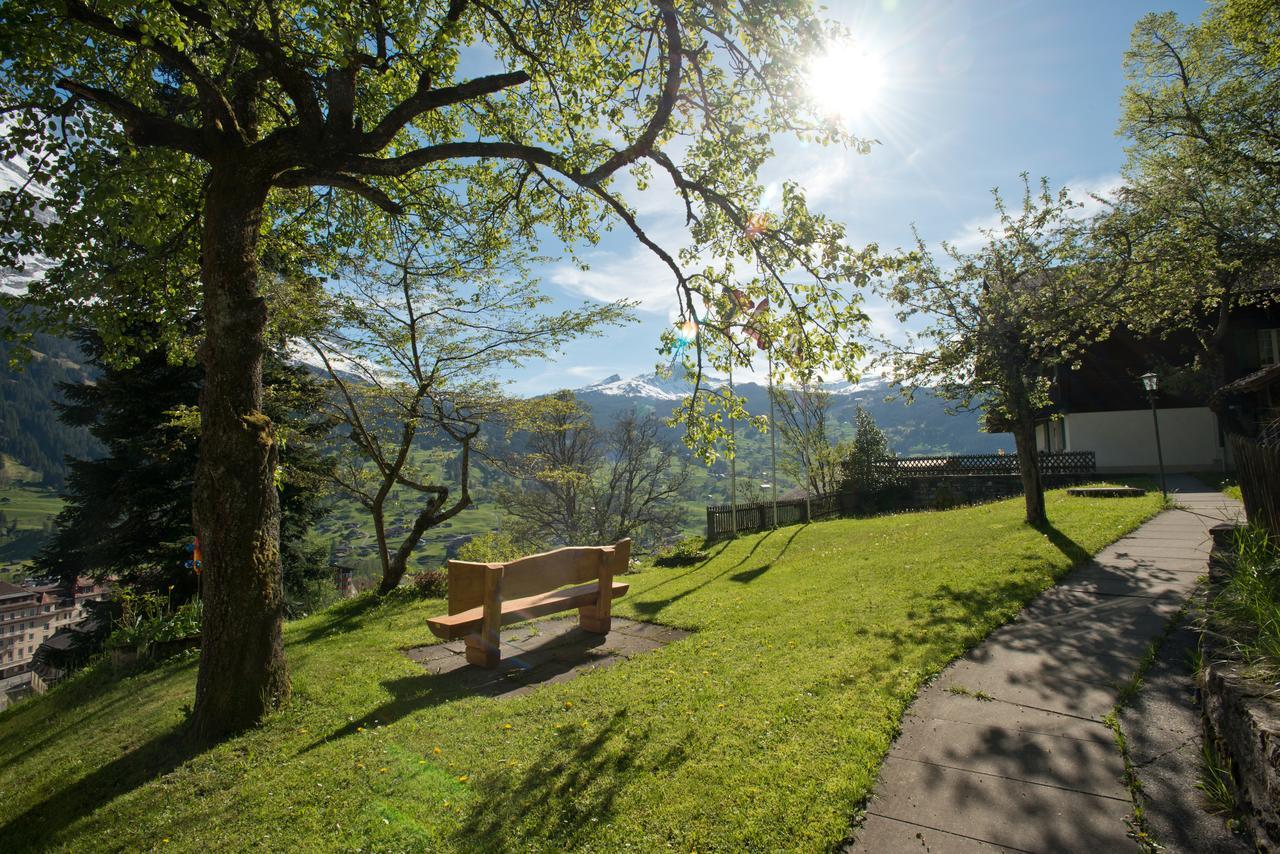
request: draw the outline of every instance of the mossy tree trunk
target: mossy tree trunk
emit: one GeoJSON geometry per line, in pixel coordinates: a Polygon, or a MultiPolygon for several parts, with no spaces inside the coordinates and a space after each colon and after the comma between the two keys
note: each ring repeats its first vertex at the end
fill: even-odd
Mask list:
{"type": "Polygon", "coordinates": [[[268,309],[258,290],[257,245],[269,180],[242,168],[214,166],[205,201],[202,241],[205,337],[199,352],[206,372],[200,407],[202,425],[200,455],[195,484],[193,521],[203,549],[204,599],[201,658],[192,725],[192,737],[205,743],[251,726],[289,697],[290,686],[282,643],[283,596],[279,543],[280,510],[274,482],[278,450],[272,425],[263,410],[261,377],[268,309]]]}

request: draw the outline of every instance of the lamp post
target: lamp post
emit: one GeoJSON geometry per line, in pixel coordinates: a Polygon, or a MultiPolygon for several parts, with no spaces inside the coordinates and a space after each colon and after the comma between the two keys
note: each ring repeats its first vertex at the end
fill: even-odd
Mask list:
{"type": "Polygon", "coordinates": [[[1152,413],[1157,454],[1161,483],[1162,495],[1167,501],[1167,485],[1163,458],[1155,396],[1159,386],[1158,376],[1153,372],[1148,372],[1140,377],[1144,388],[1147,391],[1152,413]]]}

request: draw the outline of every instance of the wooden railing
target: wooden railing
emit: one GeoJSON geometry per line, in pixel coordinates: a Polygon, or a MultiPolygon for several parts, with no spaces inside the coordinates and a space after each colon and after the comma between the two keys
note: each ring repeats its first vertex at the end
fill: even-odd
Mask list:
{"type": "MultiPolygon", "coordinates": [[[[947,456],[891,458],[875,464],[898,477],[981,476],[1019,475],[1017,455],[979,454],[964,454],[947,456]]],[[[1097,470],[1094,451],[1072,451],[1068,452],[1040,452],[1041,475],[1063,475],[1092,474],[1097,470]]]]}
{"type": "Polygon", "coordinates": [[[1264,527],[1274,534],[1280,537],[1280,446],[1230,434],[1228,438],[1234,459],[1247,517],[1250,523],[1264,527]]]}
{"type": "Polygon", "coordinates": [[[715,540],[731,536],[737,533],[751,533],[767,530],[771,528],[836,517],[840,514],[840,502],[837,493],[809,498],[779,500],[776,505],[776,523],[774,519],[774,505],[771,501],[736,505],[736,527],[734,523],[735,509],[728,505],[707,507],[707,540],[715,540]]]}

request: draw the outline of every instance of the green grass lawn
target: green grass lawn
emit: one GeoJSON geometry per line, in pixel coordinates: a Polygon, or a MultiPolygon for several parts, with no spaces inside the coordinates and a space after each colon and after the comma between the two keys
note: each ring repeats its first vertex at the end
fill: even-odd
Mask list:
{"type": "Polygon", "coordinates": [[[843,837],[868,794],[906,706],[924,681],[999,625],[1067,569],[1157,511],[1159,494],[1131,500],[1079,499],[1054,491],[1047,501],[1055,527],[1043,533],[1021,524],[1021,499],[963,509],[794,526],[716,546],[706,563],[681,569],[648,569],[629,577],[633,588],[616,613],[694,630],[689,637],[648,655],[516,698],[498,700],[463,694],[402,656],[400,649],[431,641],[424,618],[443,609],[439,600],[374,604],[362,598],[288,625],[286,637],[295,690],[291,705],[259,728],[201,754],[188,753],[179,736],[196,674],[192,658],[114,682],[102,667],[0,715],[0,850],[477,850],[828,850],[843,837]]]}
{"type": "Polygon", "coordinates": [[[0,487],[0,512],[6,529],[13,523],[17,522],[17,534],[12,536],[0,530],[0,579],[11,580],[24,576],[27,563],[39,550],[48,537],[44,529],[47,520],[51,520],[61,509],[63,502],[55,493],[37,486],[13,483],[0,487]]]}

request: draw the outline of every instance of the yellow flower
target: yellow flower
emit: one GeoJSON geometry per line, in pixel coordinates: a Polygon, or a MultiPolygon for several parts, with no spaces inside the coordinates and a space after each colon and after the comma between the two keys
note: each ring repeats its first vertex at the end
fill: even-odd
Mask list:
{"type": "Polygon", "coordinates": [[[573,703],[570,701],[565,701],[564,704],[564,708],[568,709],[573,707],[573,703]]]}
{"type": "Polygon", "coordinates": [[[365,728],[359,725],[356,729],[357,732],[364,732],[365,728]]]}
{"type": "Polygon", "coordinates": [[[512,724],[508,723],[507,723],[503,726],[504,730],[508,730],[512,729],[512,724]]]}
{"type": "Polygon", "coordinates": [[[381,773],[385,773],[389,772],[387,767],[383,767],[379,769],[380,774],[381,773]]]}
{"type": "Polygon", "coordinates": [[[464,783],[468,781],[468,775],[463,775],[457,776],[457,782],[464,783]]]}
{"type": "Polygon", "coordinates": [[[433,753],[438,754],[442,753],[442,749],[438,746],[437,746],[433,748],[433,753]]]}

